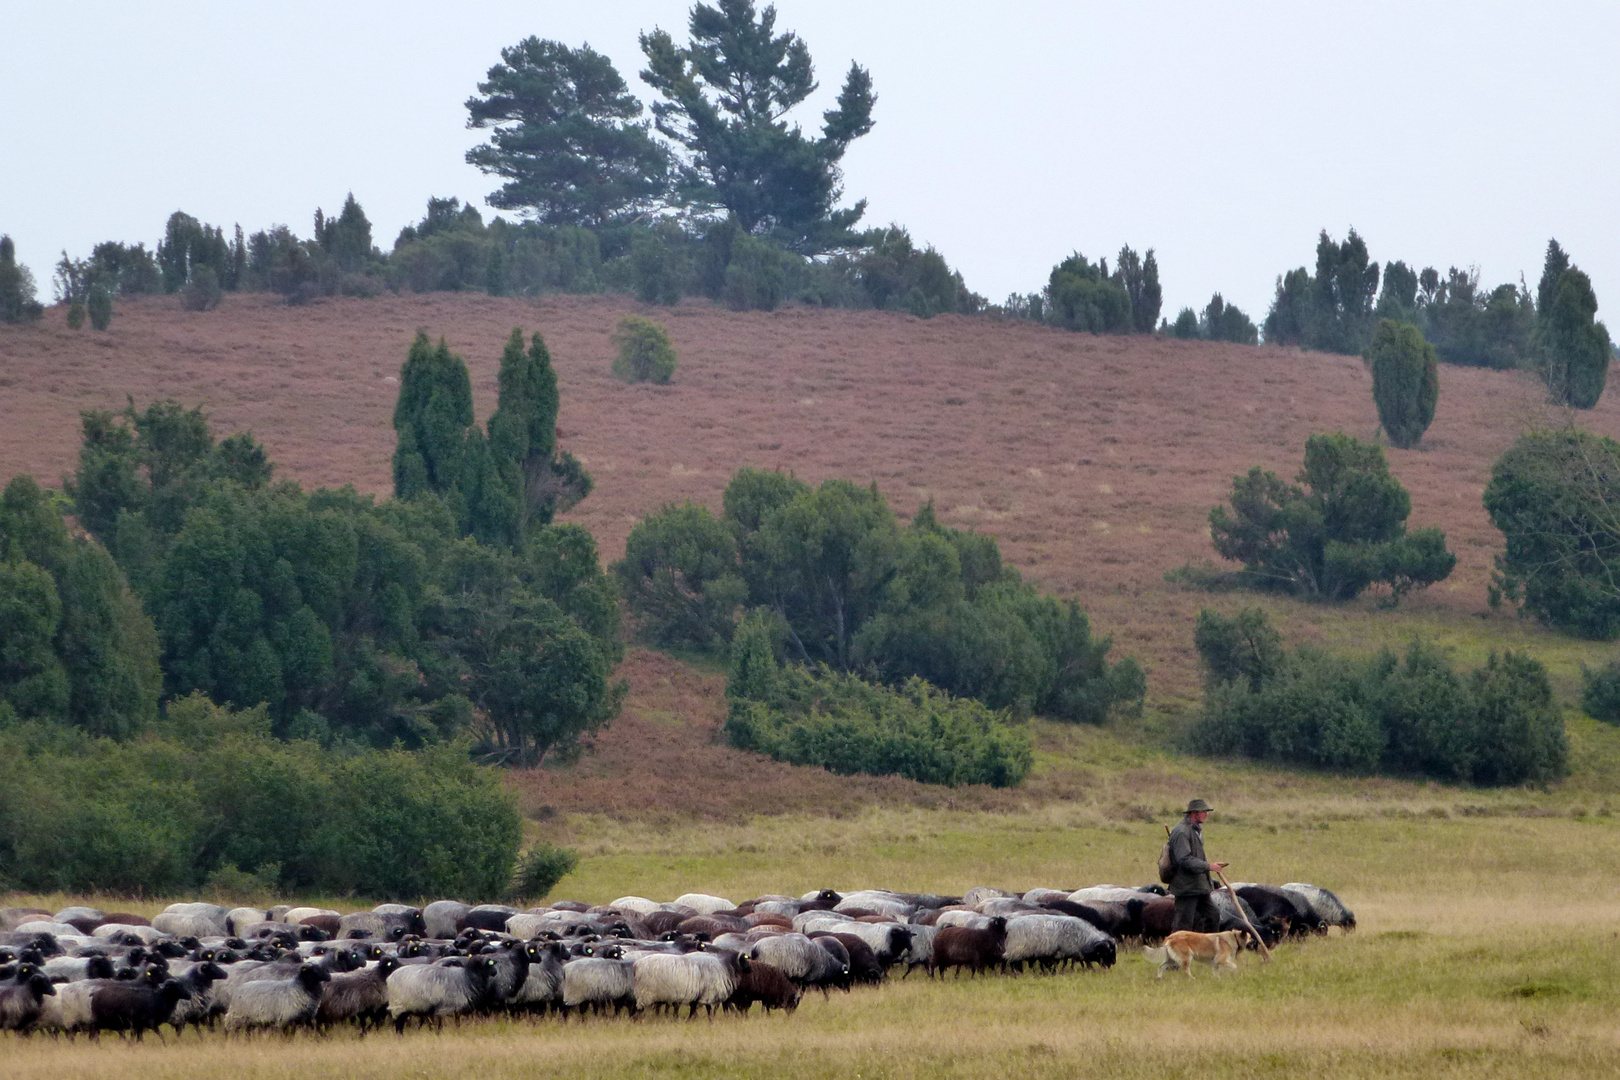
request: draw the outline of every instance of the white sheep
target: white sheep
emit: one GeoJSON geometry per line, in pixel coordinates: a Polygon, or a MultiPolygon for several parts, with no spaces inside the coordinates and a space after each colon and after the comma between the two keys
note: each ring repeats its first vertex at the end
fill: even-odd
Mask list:
{"type": "Polygon", "coordinates": [[[482,956],[457,963],[441,963],[403,966],[388,977],[388,1010],[398,1032],[402,1032],[408,1019],[414,1015],[421,1023],[432,1017],[441,1028],[444,1017],[463,1015],[481,1007],[498,966],[494,957],[482,956]]]}
{"type": "Polygon", "coordinates": [[[564,1011],[577,1010],[582,1013],[587,1006],[600,1013],[611,1006],[616,1012],[625,1007],[634,1008],[636,1003],[635,982],[635,960],[592,956],[571,959],[563,966],[561,994],[564,1011]]]}
{"type": "Polygon", "coordinates": [[[686,907],[701,915],[712,915],[722,911],[731,911],[737,906],[731,901],[721,897],[707,894],[689,893],[677,898],[673,903],[676,907],[686,907]]]}
{"type": "Polygon", "coordinates": [[[689,1019],[700,1005],[712,1016],[713,1008],[729,998],[735,986],[735,975],[738,965],[748,962],[731,954],[696,952],[685,954],[654,954],[640,956],[633,961],[635,1003],[638,1011],[665,1005],[676,1011],[683,1005],[690,1007],[689,1019]]]}

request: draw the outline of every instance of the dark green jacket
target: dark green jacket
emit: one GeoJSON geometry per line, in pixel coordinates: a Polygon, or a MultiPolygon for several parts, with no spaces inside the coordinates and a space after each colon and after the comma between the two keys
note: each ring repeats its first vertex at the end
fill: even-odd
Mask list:
{"type": "Polygon", "coordinates": [[[1208,864],[1206,860],[1201,829],[1185,817],[1172,829],[1169,840],[1171,856],[1174,871],[1167,887],[1171,895],[1209,895],[1213,890],[1208,864]]]}

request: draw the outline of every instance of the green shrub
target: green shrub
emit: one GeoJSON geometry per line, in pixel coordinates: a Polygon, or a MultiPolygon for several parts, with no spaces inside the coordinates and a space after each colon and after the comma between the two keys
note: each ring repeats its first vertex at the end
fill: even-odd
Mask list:
{"type": "Polygon", "coordinates": [[[70,302],[66,316],[66,324],[70,330],[78,330],[82,328],[86,317],[86,308],[83,301],[76,299],[70,302]]]}
{"type": "Polygon", "coordinates": [[[1105,259],[1093,266],[1077,251],[1051,270],[1045,293],[1045,305],[1048,321],[1069,330],[1097,333],[1130,333],[1133,327],[1130,297],[1124,285],[1107,274],[1105,259]]]}
{"type": "Polygon", "coordinates": [[[1363,662],[1304,648],[1284,653],[1263,612],[1252,608],[1231,620],[1207,611],[1201,613],[1195,638],[1206,669],[1206,697],[1202,713],[1188,734],[1193,748],[1203,753],[1234,755],[1354,773],[1416,774],[1454,782],[1501,785],[1550,780],[1567,773],[1567,748],[1561,719],[1542,665],[1520,654],[1492,655],[1486,666],[1459,678],[1444,655],[1430,645],[1415,641],[1401,658],[1386,650],[1363,662]]]}
{"type": "Polygon", "coordinates": [[[1373,380],[1373,395],[1380,422],[1393,445],[1402,448],[1415,447],[1433,419],[1438,397],[1437,357],[1434,347],[1427,342],[1416,326],[1396,323],[1386,319],[1380,321],[1367,354],[1373,380]]]}
{"type": "Polygon", "coordinates": [[[517,902],[537,902],[547,896],[557,883],[574,870],[579,861],[576,852],[547,843],[524,852],[517,860],[507,898],[517,902]]]}
{"type": "Polygon", "coordinates": [[[93,328],[99,331],[105,331],[109,328],[113,313],[111,293],[105,285],[98,283],[91,287],[87,301],[88,315],[93,328]]]}
{"type": "Polygon", "coordinates": [[[1003,788],[1021,783],[1032,765],[1032,747],[1028,729],[978,702],[954,697],[914,677],[897,689],[876,686],[824,667],[815,670],[775,661],[773,640],[781,629],[773,616],[761,612],[745,618],[737,631],[727,692],[731,704],[724,730],[731,745],[799,765],[818,765],[838,774],[898,775],[923,782],[953,786],[977,782],[1003,788]]]}
{"type": "Polygon", "coordinates": [[[684,275],[680,260],[667,242],[656,233],[638,234],[632,245],[630,256],[636,295],[644,303],[651,304],[674,305],[680,301],[684,275]]]}
{"type": "Polygon", "coordinates": [[[1498,558],[1491,593],[1493,605],[1506,598],[1540,621],[1590,638],[1611,639],[1620,634],[1620,591],[1614,586],[1620,571],[1620,535],[1612,511],[1620,502],[1620,445],[1608,438],[1571,428],[1523,435],[1496,462],[1482,500],[1492,522],[1504,535],[1504,551],[1498,558]]]}
{"type": "Polygon", "coordinates": [[[610,369],[614,375],[627,382],[649,381],[667,385],[676,368],[677,359],[673,344],[666,329],[656,321],[628,314],[619,321],[612,338],[617,353],[610,369]]]}
{"type": "Polygon", "coordinates": [[[1184,307],[1179,312],[1177,318],[1170,328],[1172,336],[1182,340],[1198,340],[1201,336],[1198,314],[1191,307],[1184,307]]]}
{"type": "Polygon", "coordinates": [[[1582,674],[1583,686],[1581,700],[1582,709],[1591,717],[1612,724],[1620,724],[1620,662],[1612,661],[1595,671],[1588,670],[1583,665],[1582,674]]]}
{"type": "Polygon", "coordinates": [[[1242,563],[1246,574],[1254,584],[1334,600],[1352,599],[1373,584],[1385,584],[1395,602],[1414,588],[1423,588],[1448,576],[1456,564],[1439,529],[1405,530],[1411,498],[1389,470],[1382,449],[1340,433],[1313,435],[1307,439],[1304,466],[1297,479],[1302,486],[1286,484],[1274,474],[1256,467],[1235,479],[1229,505],[1212,508],[1209,519],[1214,547],[1221,556],[1242,563]]]}
{"type": "Polygon", "coordinates": [[[262,708],[233,713],[195,696],[172,703],[165,720],[133,743],[92,738],[55,724],[17,724],[0,731],[0,878],[10,887],[45,892],[171,893],[207,884],[221,889],[294,890],[397,898],[452,894],[497,900],[510,882],[521,827],[515,801],[492,771],[473,766],[462,750],[329,752],[310,742],[283,743],[271,737],[269,716],[262,708]]]}
{"type": "Polygon", "coordinates": [[[628,537],[625,557],[613,566],[632,613],[640,619],[643,630],[655,642],[667,645],[687,644],[706,649],[722,648],[729,639],[738,608],[746,598],[747,588],[739,572],[736,539],[727,524],[714,518],[706,507],[689,502],[680,505],[668,504],[636,524],[628,537]]]}

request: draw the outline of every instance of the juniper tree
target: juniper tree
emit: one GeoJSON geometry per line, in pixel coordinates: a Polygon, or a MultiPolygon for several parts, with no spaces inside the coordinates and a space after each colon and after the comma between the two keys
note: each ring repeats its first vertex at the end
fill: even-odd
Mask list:
{"type": "Polygon", "coordinates": [[[408,499],[429,492],[447,496],[455,494],[461,482],[467,428],[473,423],[473,407],[469,373],[463,360],[451,352],[443,339],[435,347],[424,332],[417,333],[401,372],[400,389],[392,422],[399,438],[393,460],[395,496],[408,499]]]}
{"type": "Polygon", "coordinates": [[[1373,396],[1381,424],[1393,445],[1402,448],[1415,447],[1433,419],[1438,397],[1437,353],[1414,325],[1384,319],[1380,321],[1367,355],[1373,378],[1373,396]]]}
{"type": "Polygon", "coordinates": [[[1539,339],[1543,352],[1550,395],[1556,403],[1589,410],[1596,405],[1604,389],[1612,346],[1606,326],[1594,319],[1598,304],[1589,279],[1585,273],[1571,266],[1560,274],[1547,306],[1539,317],[1539,339]]]}

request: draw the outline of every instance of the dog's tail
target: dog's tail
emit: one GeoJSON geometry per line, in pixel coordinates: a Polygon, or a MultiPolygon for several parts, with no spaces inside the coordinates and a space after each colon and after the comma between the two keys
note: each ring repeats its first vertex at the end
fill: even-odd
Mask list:
{"type": "Polygon", "coordinates": [[[1157,965],[1162,965],[1167,959],[1169,955],[1169,950],[1165,947],[1147,947],[1142,950],[1142,956],[1147,962],[1157,965]]]}

